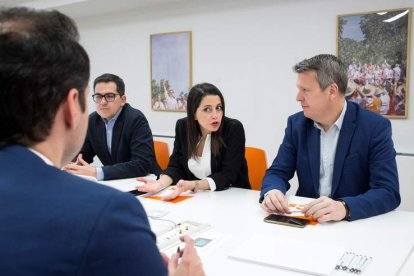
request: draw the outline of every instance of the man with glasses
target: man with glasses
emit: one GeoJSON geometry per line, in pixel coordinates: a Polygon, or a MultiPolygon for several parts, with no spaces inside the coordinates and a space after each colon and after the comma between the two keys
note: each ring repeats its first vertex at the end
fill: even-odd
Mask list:
{"type": "Polygon", "coordinates": [[[116,75],[107,73],[96,78],[94,82],[94,94],[91,96],[96,104],[96,111],[89,116],[89,123],[87,135],[83,146],[74,164],[68,164],[64,169],[70,173],[95,177],[99,180],[105,180],[144,176],[151,173],[158,175],[160,170],[156,162],[154,153],[152,133],[147,120],[142,112],[133,108],[126,102],[125,87],[123,80],[116,75]],[[96,155],[104,166],[96,168],[90,165],[96,155]]]}

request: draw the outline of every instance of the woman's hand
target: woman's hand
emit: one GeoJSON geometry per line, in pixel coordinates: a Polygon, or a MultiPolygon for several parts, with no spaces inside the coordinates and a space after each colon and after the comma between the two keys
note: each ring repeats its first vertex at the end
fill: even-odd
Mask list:
{"type": "Polygon", "coordinates": [[[162,201],[163,200],[167,201],[172,200],[179,196],[180,194],[189,190],[194,190],[196,181],[191,181],[181,180],[179,181],[178,181],[175,189],[172,193],[166,196],[162,197],[162,201]]]}
{"type": "Polygon", "coordinates": [[[170,185],[166,185],[161,183],[157,180],[155,180],[143,177],[138,177],[140,178],[136,178],[136,180],[144,183],[144,185],[138,186],[136,188],[138,191],[152,193],[156,193],[164,189],[170,185]]]}

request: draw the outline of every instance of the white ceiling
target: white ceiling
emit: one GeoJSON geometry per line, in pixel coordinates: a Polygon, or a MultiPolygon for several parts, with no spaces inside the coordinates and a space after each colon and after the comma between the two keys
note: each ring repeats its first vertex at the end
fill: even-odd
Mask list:
{"type": "Polygon", "coordinates": [[[36,0],[37,1],[24,0],[0,0],[0,7],[27,6],[35,8],[45,8],[56,9],[74,18],[82,18],[129,11],[152,8],[158,7],[162,9],[162,7],[177,3],[182,4],[193,4],[197,2],[214,1],[218,0],[36,0]]]}

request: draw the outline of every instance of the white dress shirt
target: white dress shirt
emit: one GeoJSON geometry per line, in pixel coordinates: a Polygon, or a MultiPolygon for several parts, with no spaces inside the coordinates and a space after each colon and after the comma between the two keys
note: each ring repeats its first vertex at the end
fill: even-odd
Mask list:
{"type": "Polygon", "coordinates": [[[51,166],[55,166],[54,165],[51,160],[39,152],[29,147],[28,148],[29,150],[35,154],[40,158],[47,164],[51,166]]]}
{"type": "Polygon", "coordinates": [[[208,134],[205,141],[203,150],[202,155],[196,158],[190,158],[188,161],[188,167],[191,172],[199,179],[205,179],[208,181],[211,192],[212,191],[216,190],[216,185],[213,179],[207,176],[211,175],[211,134],[208,134]]]}

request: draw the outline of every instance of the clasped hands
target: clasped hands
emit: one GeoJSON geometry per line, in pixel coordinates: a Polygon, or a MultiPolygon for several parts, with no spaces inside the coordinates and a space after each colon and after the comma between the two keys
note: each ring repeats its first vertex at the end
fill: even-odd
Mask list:
{"type": "MultiPolygon", "coordinates": [[[[140,177],[135,180],[145,183],[143,184],[145,185],[138,186],[136,187],[138,191],[152,193],[156,193],[170,186],[170,184],[165,184],[163,183],[159,180],[150,179],[145,177],[140,177]]],[[[177,183],[176,187],[172,192],[171,194],[164,196],[161,197],[162,200],[167,201],[172,200],[176,198],[182,193],[190,190],[192,191],[194,190],[196,185],[196,181],[179,180],[177,183]]]]}
{"type": "MultiPolygon", "coordinates": [[[[304,206],[303,210],[302,210],[305,216],[311,216],[319,222],[338,221],[342,220],[346,214],[346,210],[344,206],[341,202],[337,201],[325,196],[323,196],[310,202],[304,206]]],[[[261,206],[266,212],[271,213],[277,212],[283,214],[290,214],[291,212],[289,208],[287,200],[284,194],[280,191],[275,189],[268,192],[263,201],[261,206]]]]}
{"type": "Polygon", "coordinates": [[[67,172],[72,174],[90,176],[97,178],[96,168],[87,163],[82,157],[82,154],[79,154],[76,160],[76,162],[68,164],[62,168],[67,172]]]}

